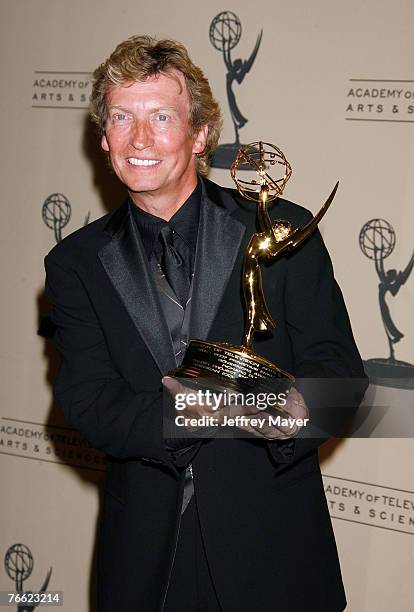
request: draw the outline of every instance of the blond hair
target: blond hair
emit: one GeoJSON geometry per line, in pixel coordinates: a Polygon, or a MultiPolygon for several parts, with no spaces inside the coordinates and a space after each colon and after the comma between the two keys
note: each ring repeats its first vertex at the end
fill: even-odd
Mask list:
{"type": "Polygon", "coordinates": [[[160,73],[166,73],[173,69],[180,71],[184,77],[189,97],[189,122],[195,136],[203,126],[208,125],[208,134],[204,151],[197,155],[197,171],[203,175],[207,174],[209,166],[209,156],[217,146],[222,124],[221,113],[218,103],[214,98],[208,81],[201,69],[192,62],[185,47],[177,41],[166,39],[157,41],[154,37],[145,36],[133,36],[118,45],[106,61],[99,66],[93,73],[94,80],[91,98],[90,111],[91,117],[98,127],[102,134],[105,129],[107,114],[106,96],[112,85],[123,86],[131,82],[140,81],[160,73]]]}

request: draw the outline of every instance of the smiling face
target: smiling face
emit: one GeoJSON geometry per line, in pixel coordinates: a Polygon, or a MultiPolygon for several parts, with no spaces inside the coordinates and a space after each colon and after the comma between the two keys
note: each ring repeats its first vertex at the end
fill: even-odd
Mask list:
{"type": "Polygon", "coordinates": [[[142,208],[164,218],[171,216],[185,201],[194,189],[197,182],[195,155],[204,151],[208,127],[203,127],[198,134],[193,135],[189,121],[189,99],[183,75],[174,69],[125,86],[112,86],[107,95],[107,120],[101,146],[109,154],[114,171],[127,188],[133,201],[142,208]]]}

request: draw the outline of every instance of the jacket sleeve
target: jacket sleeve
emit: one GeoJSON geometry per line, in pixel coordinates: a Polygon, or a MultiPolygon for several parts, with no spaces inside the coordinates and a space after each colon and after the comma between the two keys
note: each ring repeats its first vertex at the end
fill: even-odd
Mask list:
{"type": "Polygon", "coordinates": [[[111,359],[104,332],[80,278],[74,269],[66,269],[49,255],[45,258],[46,278],[46,292],[49,300],[53,306],[52,319],[56,327],[54,343],[61,356],[61,364],[54,388],[55,396],[61,407],[68,423],[83,434],[92,446],[116,458],[138,458],[144,461],[162,465],[177,477],[177,464],[166,450],[163,434],[163,410],[161,384],[159,390],[136,392],[122,376],[111,359]]]}
{"type": "Polygon", "coordinates": [[[303,395],[308,405],[311,425],[315,427],[315,437],[301,437],[285,442],[269,443],[268,448],[279,467],[295,462],[309,452],[315,449],[332,435],[331,431],[315,426],[315,414],[318,410],[323,420],[331,406],[336,412],[336,427],[340,426],[341,417],[347,422],[353,416],[363,398],[368,382],[353,336],[350,323],[340,288],[335,280],[330,258],[318,229],[310,238],[288,257],[285,290],[285,302],[286,322],[294,359],[294,374],[297,380],[296,386],[303,395]],[[321,380],[320,390],[317,383],[317,379],[321,380]],[[314,397],[320,400],[315,406],[314,397]]]}

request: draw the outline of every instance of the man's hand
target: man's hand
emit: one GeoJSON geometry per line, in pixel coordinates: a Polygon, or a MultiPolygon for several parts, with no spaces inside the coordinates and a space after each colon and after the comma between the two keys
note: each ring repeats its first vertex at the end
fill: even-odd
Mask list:
{"type": "Polygon", "coordinates": [[[264,411],[259,411],[249,419],[250,423],[243,428],[259,438],[264,438],[268,440],[286,440],[297,435],[300,430],[303,426],[303,421],[309,418],[309,412],[307,406],[303,397],[293,386],[288,393],[285,406],[277,410],[272,410],[272,417],[280,416],[282,421],[286,418],[288,425],[275,425],[269,420],[270,414],[264,411]],[[261,419],[266,418],[265,425],[263,423],[252,425],[256,416],[261,419]]]}
{"type": "MultiPolygon", "coordinates": [[[[199,418],[205,416],[214,417],[217,425],[226,424],[228,420],[241,416],[245,418],[234,423],[236,427],[257,437],[269,440],[284,440],[295,436],[301,428],[301,423],[308,418],[308,409],[303,397],[296,389],[292,388],[288,393],[285,406],[278,409],[273,409],[271,413],[262,410],[258,410],[256,406],[251,406],[236,404],[229,404],[222,400],[218,405],[213,407],[205,403],[193,405],[186,405],[180,413],[187,418],[199,418]],[[274,424],[274,419],[279,415],[282,423],[278,425],[274,424]],[[273,421],[268,417],[273,416],[273,421]],[[282,421],[287,420],[287,425],[282,421]]],[[[187,387],[174,378],[170,377],[164,377],[162,382],[167,391],[174,397],[178,394],[194,394],[194,390],[187,387]]],[[[197,426],[193,427],[186,425],[187,430],[193,432],[203,428],[197,426]]]]}
{"type": "MultiPolygon", "coordinates": [[[[224,400],[224,393],[223,398],[218,405],[211,406],[206,403],[191,405],[186,404],[184,408],[180,410],[180,414],[187,418],[194,418],[198,419],[204,416],[215,417],[217,425],[221,425],[225,423],[225,419],[228,418],[242,415],[247,417],[258,414],[256,406],[244,406],[236,404],[226,404],[224,400]]],[[[194,395],[195,391],[181,383],[175,378],[166,376],[162,380],[163,385],[173,398],[178,394],[188,395],[186,394],[194,395]]],[[[186,426],[187,429],[192,432],[202,429],[202,427],[196,427],[186,426]]]]}

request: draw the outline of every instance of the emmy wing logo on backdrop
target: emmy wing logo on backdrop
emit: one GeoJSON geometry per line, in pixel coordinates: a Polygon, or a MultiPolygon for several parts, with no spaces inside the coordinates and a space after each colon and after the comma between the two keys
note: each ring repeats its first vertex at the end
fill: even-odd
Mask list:
{"type": "MultiPolygon", "coordinates": [[[[28,579],[32,572],[34,564],[33,556],[29,548],[25,544],[18,543],[9,547],[5,554],[4,563],[5,570],[10,579],[14,581],[15,585],[15,592],[28,595],[32,594],[32,591],[23,591],[23,581],[28,579]]],[[[17,607],[18,612],[32,612],[40,603],[20,603],[17,607]]],[[[44,593],[47,589],[52,572],[52,567],[50,567],[43,583],[40,588],[36,593],[44,593]]]]}
{"type": "MultiPolygon", "coordinates": [[[[48,196],[44,202],[42,208],[42,218],[47,227],[48,227],[54,231],[54,236],[57,243],[59,243],[62,239],[62,230],[68,223],[71,217],[71,213],[72,211],[70,203],[66,196],[60,193],[55,193],[48,196]]],[[[90,213],[89,211],[84,222],[85,226],[89,223],[90,213]]]]}
{"type": "Polygon", "coordinates": [[[241,146],[239,131],[249,120],[243,115],[238,106],[234,89],[235,82],[240,85],[251,68],[254,62],[259,49],[262,37],[262,29],[258,36],[255,46],[247,60],[237,59],[232,59],[231,52],[241,40],[242,27],[239,18],[233,12],[225,11],[215,16],[210,25],[209,32],[210,41],[214,48],[222,53],[225,66],[227,70],[226,75],[226,90],[229,108],[235,132],[235,141],[231,143],[221,144],[212,155],[211,166],[216,168],[229,169],[241,146]]]}
{"type": "MultiPolygon", "coordinates": [[[[46,226],[54,232],[55,243],[59,243],[62,239],[62,230],[68,223],[71,217],[72,211],[71,205],[67,197],[61,193],[53,193],[47,197],[42,206],[42,218],[46,226]]],[[[49,317],[42,316],[37,334],[44,337],[52,338],[55,331],[55,326],[49,317]]],[[[90,215],[89,211],[85,218],[84,226],[89,223],[90,215]]]]}
{"type": "Polygon", "coordinates": [[[372,358],[364,362],[366,371],[373,383],[389,387],[404,388],[414,388],[414,365],[395,358],[395,346],[404,336],[393,321],[386,297],[396,297],[403,284],[408,280],[414,265],[414,252],[404,270],[400,271],[393,269],[385,270],[384,261],[393,251],[396,241],[395,232],[390,223],[383,219],[373,219],[364,224],[360,232],[359,239],[360,248],[365,256],[374,261],[376,272],[378,276],[378,294],[380,311],[389,349],[389,356],[384,358],[372,358]]]}

